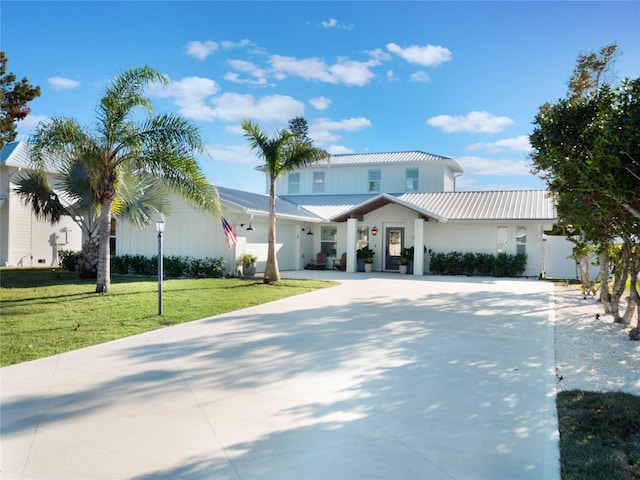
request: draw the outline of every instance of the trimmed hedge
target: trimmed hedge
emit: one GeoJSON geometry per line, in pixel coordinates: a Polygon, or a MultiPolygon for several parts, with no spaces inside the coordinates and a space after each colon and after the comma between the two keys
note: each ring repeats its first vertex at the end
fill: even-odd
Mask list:
{"type": "MultiPolygon", "coordinates": [[[[170,278],[221,278],[224,274],[225,261],[223,257],[215,258],[208,257],[203,259],[183,256],[165,256],[163,259],[163,272],[165,277],[170,278]]],[[[155,276],[158,272],[158,256],[146,257],[138,255],[111,256],[111,273],[125,275],[130,274],[134,275],[155,276]]]]}
{"type": "Polygon", "coordinates": [[[494,276],[499,277],[515,277],[522,276],[526,270],[527,256],[523,254],[512,255],[501,253],[497,255],[482,253],[468,253],[452,252],[446,253],[430,252],[430,270],[433,274],[440,275],[494,276]]]}

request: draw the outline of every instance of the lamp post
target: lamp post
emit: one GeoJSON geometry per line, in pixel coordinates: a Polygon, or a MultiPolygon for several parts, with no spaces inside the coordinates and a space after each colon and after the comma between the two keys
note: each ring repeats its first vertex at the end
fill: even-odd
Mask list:
{"type": "Polygon", "coordinates": [[[162,315],[163,313],[162,293],[163,277],[163,235],[165,227],[165,221],[157,221],[156,224],[156,228],[158,235],[158,302],[158,315],[162,315]]]}

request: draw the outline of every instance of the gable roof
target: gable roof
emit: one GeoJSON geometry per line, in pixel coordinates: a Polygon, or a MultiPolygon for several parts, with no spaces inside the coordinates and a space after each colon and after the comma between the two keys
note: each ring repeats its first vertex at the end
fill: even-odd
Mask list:
{"type": "Polygon", "coordinates": [[[284,198],[322,217],[325,221],[344,222],[350,217],[363,215],[389,204],[397,204],[409,209],[426,219],[430,218],[440,222],[455,221],[503,221],[512,220],[553,222],[557,220],[555,205],[547,192],[542,190],[519,190],[517,191],[487,191],[386,194],[314,196],[293,196],[284,198]]]}
{"type": "MultiPolygon", "coordinates": [[[[251,215],[268,216],[269,212],[270,197],[268,195],[258,194],[222,187],[217,187],[221,203],[225,206],[241,210],[243,212],[251,215]]],[[[276,217],[309,222],[319,222],[323,219],[301,206],[280,198],[276,198],[276,217]]]]}
{"type": "Polygon", "coordinates": [[[7,143],[0,151],[0,163],[10,166],[19,167],[30,167],[30,157],[28,145],[27,143],[20,141],[7,143]]]}

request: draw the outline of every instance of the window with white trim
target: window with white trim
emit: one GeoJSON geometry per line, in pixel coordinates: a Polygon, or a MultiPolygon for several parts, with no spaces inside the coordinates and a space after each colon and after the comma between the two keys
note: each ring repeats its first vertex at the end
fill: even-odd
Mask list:
{"type": "Polygon", "coordinates": [[[325,193],[325,172],[321,171],[317,171],[313,173],[313,178],[312,193],[325,193]]]}
{"type": "Polygon", "coordinates": [[[526,254],[527,231],[526,227],[516,227],[516,254],[526,254]]]}
{"type": "Polygon", "coordinates": [[[497,227],[497,248],[496,250],[498,254],[503,253],[507,253],[508,241],[508,227],[497,227]]]}
{"type": "Polygon", "coordinates": [[[337,227],[321,227],[321,251],[325,253],[329,257],[336,257],[337,251],[337,227]]]}
{"type": "Polygon", "coordinates": [[[405,191],[410,192],[414,192],[418,191],[419,169],[417,168],[407,168],[406,171],[406,176],[405,191]]]}
{"type": "Polygon", "coordinates": [[[301,173],[298,172],[294,173],[289,173],[288,176],[288,194],[299,194],[300,192],[300,174],[301,173]]]}
{"type": "Polygon", "coordinates": [[[381,172],[378,168],[377,170],[368,170],[368,192],[380,192],[381,176],[381,172]]]}

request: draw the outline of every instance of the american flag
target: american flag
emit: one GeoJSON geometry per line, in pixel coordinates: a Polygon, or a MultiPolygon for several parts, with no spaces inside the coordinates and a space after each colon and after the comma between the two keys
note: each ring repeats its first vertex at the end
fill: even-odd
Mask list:
{"type": "Polygon", "coordinates": [[[223,216],[222,219],[222,225],[227,245],[230,250],[236,242],[237,238],[235,233],[230,225],[223,216]]]}

